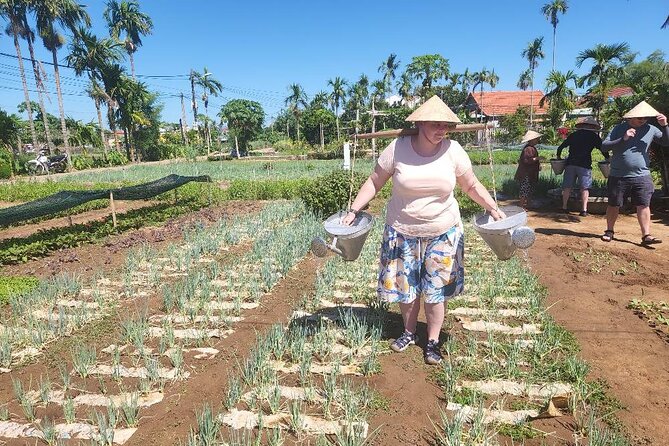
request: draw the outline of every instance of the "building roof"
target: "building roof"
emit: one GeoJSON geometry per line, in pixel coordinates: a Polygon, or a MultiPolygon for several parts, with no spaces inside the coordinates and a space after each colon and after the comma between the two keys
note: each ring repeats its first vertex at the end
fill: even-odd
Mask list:
{"type": "Polygon", "coordinates": [[[466,102],[466,106],[471,110],[481,110],[484,115],[489,116],[499,116],[513,114],[519,107],[524,106],[529,107],[532,102],[533,106],[533,113],[536,115],[542,115],[547,113],[549,104],[545,103],[543,107],[539,107],[539,103],[544,94],[541,90],[535,90],[533,91],[496,91],[488,92],[484,91],[483,93],[477,92],[470,93],[466,102]]]}
{"type": "Polygon", "coordinates": [[[630,87],[624,86],[619,86],[613,88],[608,92],[607,97],[612,98],[622,97],[626,96],[630,96],[634,94],[634,90],[630,87]]]}

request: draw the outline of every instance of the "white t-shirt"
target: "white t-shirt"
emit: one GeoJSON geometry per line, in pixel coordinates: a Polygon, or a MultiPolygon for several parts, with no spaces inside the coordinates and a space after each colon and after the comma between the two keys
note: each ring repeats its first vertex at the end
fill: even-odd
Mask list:
{"type": "Polygon", "coordinates": [[[471,169],[471,162],[467,154],[457,141],[443,140],[436,154],[428,157],[419,155],[413,148],[410,135],[393,140],[379,156],[378,165],[392,177],[392,193],[387,208],[386,223],[402,234],[412,237],[434,237],[442,234],[455,225],[461,222],[459,207],[453,193],[457,178],[471,169]]]}

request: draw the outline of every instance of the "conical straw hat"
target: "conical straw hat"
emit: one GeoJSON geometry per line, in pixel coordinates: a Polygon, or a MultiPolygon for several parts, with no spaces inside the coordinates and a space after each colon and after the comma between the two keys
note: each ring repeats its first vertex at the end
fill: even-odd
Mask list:
{"type": "Polygon", "coordinates": [[[405,121],[414,122],[421,122],[428,121],[453,123],[457,124],[461,122],[455,113],[436,95],[434,95],[407,117],[405,121]]]}
{"type": "Polygon", "coordinates": [[[521,143],[525,143],[534,139],[539,138],[543,135],[533,130],[528,130],[521,140],[521,143]]]}
{"type": "Polygon", "coordinates": [[[624,119],[631,118],[654,117],[660,114],[660,113],[645,101],[642,101],[623,116],[624,119]]]}
{"type": "Polygon", "coordinates": [[[578,128],[583,128],[589,130],[599,130],[602,128],[601,127],[597,120],[593,117],[588,116],[588,117],[579,118],[574,126],[578,128]]]}

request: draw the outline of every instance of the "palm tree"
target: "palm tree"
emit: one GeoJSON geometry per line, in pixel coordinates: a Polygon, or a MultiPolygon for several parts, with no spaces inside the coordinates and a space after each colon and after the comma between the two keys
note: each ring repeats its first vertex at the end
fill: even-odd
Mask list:
{"type": "Polygon", "coordinates": [[[386,60],[382,62],[378,68],[378,72],[383,74],[382,80],[386,88],[385,87],[384,91],[391,91],[392,83],[396,76],[396,71],[401,63],[397,58],[397,54],[391,53],[386,60]]]}
{"type": "Polygon", "coordinates": [[[44,127],[45,136],[48,147],[53,147],[48,118],[44,104],[43,92],[46,90],[43,81],[41,66],[38,65],[34,50],[34,46],[35,36],[28,23],[28,19],[27,15],[28,7],[32,7],[33,2],[29,1],[23,1],[24,6],[20,11],[21,14],[19,18],[22,21],[24,32],[22,36],[28,44],[28,48],[32,66],[33,68],[33,73],[37,89],[39,106],[44,127]]]}
{"type": "Polygon", "coordinates": [[[407,67],[406,72],[412,77],[417,80],[422,80],[419,94],[424,99],[428,99],[434,92],[432,88],[433,84],[439,80],[448,77],[449,73],[449,61],[438,54],[432,54],[413,57],[411,62],[407,67]]]}
{"type": "Polygon", "coordinates": [[[568,8],[567,0],[552,0],[551,2],[544,5],[541,10],[547,20],[549,20],[553,28],[553,43],[552,66],[552,70],[555,70],[555,59],[556,37],[556,30],[558,22],[558,14],[564,14],[567,12],[568,8]]]}
{"type": "Polygon", "coordinates": [[[470,86],[474,81],[474,77],[472,72],[471,74],[469,70],[467,67],[463,73],[458,75],[458,83],[460,83],[462,90],[462,91],[467,92],[470,90],[470,86]]]}
{"type": "Polygon", "coordinates": [[[528,89],[530,87],[531,83],[531,70],[527,69],[528,70],[525,70],[520,74],[519,79],[517,83],[517,87],[522,90],[524,91],[528,89]]]}
{"type": "Polygon", "coordinates": [[[105,94],[103,102],[107,103],[107,114],[109,126],[111,131],[114,136],[115,146],[116,151],[120,151],[120,143],[119,143],[116,131],[116,111],[118,108],[118,92],[121,87],[125,75],[125,69],[118,64],[106,64],[100,68],[100,74],[105,94]]]}
{"type": "MultiPolygon", "coordinates": [[[[105,82],[105,68],[121,60],[122,56],[120,49],[120,44],[108,38],[99,39],[85,28],[81,27],[75,31],[74,39],[69,46],[70,53],[66,58],[67,63],[75,71],[75,75],[80,76],[85,72],[88,74],[89,81],[93,84],[91,87],[95,94],[88,93],[96,104],[97,110],[101,102],[106,102],[109,107],[111,95],[99,86],[99,82],[105,82]],[[99,90],[105,94],[101,95],[99,90]]],[[[106,140],[103,138],[104,146],[107,146],[106,140]]],[[[103,131],[103,127],[100,122],[101,133],[103,131]]]]}
{"type": "Polygon", "coordinates": [[[106,100],[107,96],[103,89],[100,86],[94,78],[89,79],[89,84],[87,88],[86,87],[86,92],[91,99],[93,99],[96,109],[100,134],[101,139],[103,144],[103,149],[105,158],[107,158],[108,148],[108,143],[104,130],[101,110],[101,106],[102,102],[106,100]]]}
{"type": "Polygon", "coordinates": [[[665,21],[661,27],[663,29],[669,27],[669,17],[668,15],[665,21]]]}
{"type": "Polygon", "coordinates": [[[328,80],[328,85],[332,87],[331,100],[334,107],[334,111],[336,119],[337,137],[339,140],[340,138],[339,111],[339,107],[345,98],[346,94],[345,89],[347,82],[343,79],[339,77],[335,77],[335,79],[328,80]]]}
{"type": "Polygon", "coordinates": [[[61,129],[66,152],[69,156],[69,140],[63,105],[63,101],[60,80],[59,66],[57,54],[58,50],[64,45],[65,37],[55,28],[56,22],[63,28],[74,32],[82,22],[87,26],[91,25],[90,18],[82,6],[77,3],[73,0],[41,0],[43,1],[33,3],[32,7],[36,17],[37,30],[42,39],[43,44],[47,50],[51,51],[53,61],[55,82],[57,94],[61,124],[61,129]]]}
{"type": "Polygon", "coordinates": [[[538,65],[538,60],[542,59],[546,56],[543,51],[543,37],[536,38],[531,42],[528,45],[521,53],[522,57],[527,59],[529,64],[529,69],[531,73],[530,88],[531,89],[530,96],[530,126],[532,125],[533,119],[533,104],[534,82],[534,71],[538,65]]]}
{"type": "Polygon", "coordinates": [[[285,100],[285,104],[288,105],[291,112],[294,116],[296,120],[297,138],[298,143],[300,139],[300,128],[299,123],[301,111],[300,112],[300,107],[306,107],[308,99],[306,94],[303,88],[300,84],[294,83],[290,85],[289,84],[288,89],[290,94],[285,100]]]}
{"type": "Polygon", "coordinates": [[[329,94],[325,91],[321,90],[315,94],[309,103],[309,107],[313,109],[327,108],[329,101],[329,94]]]}
{"type": "Polygon", "coordinates": [[[622,67],[630,61],[630,51],[628,43],[609,44],[610,45],[598,44],[592,48],[580,52],[576,59],[576,64],[579,69],[586,60],[592,60],[593,64],[589,73],[582,77],[579,81],[580,85],[587,84],[585,85],[592,86],[588,92],[589,97],[589,101],[595,111],[597,119],[601,110],[606,101],[606,96],[618,74],[620,74],[622,67]]]}
{"type": "Polygon", "coordinates": [[[399,95],[407,106],[413,97],[413,82],[410,73],[405,71],[400,77],[397,86],[399,95]]]}
{"type": "Polygon", "coordinates": [[[213,78],[212,73],[208,71],[206,67],[204,67],[203,73],[197,75],[196,82],[202,89],[202,98],[205,108],[205,115],[208,119],[205,122],[205,137],[207,148],[207,153],[210,154],[210,145],[211,145],[209,128],[208,105],[209,94],[218,97],[218,94],[222,92],[223,88],[221,82],[213,78]]]}
{"type": "Polygon", "coordinates": [[[544,97],[540,100],[539,105],[542,107],[547,99],[550,105],[551,110],[549,114],[552,120],[551,124],[557,128],[565,113],[572,109],[577,96],[575,89],[577,87],[578,79],[577,75],[571,70],[564,73],[552,70],[549,74],[546,80],[546,88],[547,92],[544,97]],[[569,86],[570,81],[573,85],[573,88],[569,86]]]}
{"type": "Polygon", "coordinates": [[[104,14],[106,20],[112,37],[119,40],[122,32],[126,34],[123,40],[130,61],[132,77],[135,78],[134,53],[142,44],[141,37],[152,33],[153,25],[151,18],[146,14],[141,12],[139,8],[139,3],[135,0],[121,1],[120,3],[116,0],[110,0],[107,4],[104,14]]]}
{"type": "Polygon", "coordinates": [[[19,69],[23,87],[25,104],[32,140],[32,145],[36,148],[38,144],[37,135],[33,119],[32,108],[28,90],[27,83],[21,50],[19,41],[19,37],[24,38],[29,31],[25,28],[25,23],[22,19],[26,14],[25,10],[26,8],[25,3],[20,0],[5,0],[0,3],[0,15],[9,22],[5,31],[7,35],[12,36],[18,61],[19,69]]]}
{"type": "Polygon", "coordinates": [[[495,73],[494,69],[492,70],[488,70],[484,67],[481,71],[472,73],[472,78],[473,82],[472,89],[472,95],[476,88],[480,86],[480,92],[479,109],[481,110],[479,119],[481,123],[483,120],[483,109],[482,105],[483,101],[483,92],[484,84],[488,84],[491,88],[495,88],[499,80],[499,76],[495,73]]]}

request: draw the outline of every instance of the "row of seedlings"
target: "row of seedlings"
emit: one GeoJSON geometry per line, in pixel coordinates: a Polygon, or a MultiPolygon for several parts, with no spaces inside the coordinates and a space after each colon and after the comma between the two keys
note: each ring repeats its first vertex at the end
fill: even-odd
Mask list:
{"type": "Polygon", "coordinates": [[[197,415],[197,428],[192,429],[186,443],[190,445],[210,444],[253,445],[262,443],[272,445],[282,444],[291,436],[294,441],[320,445],[332,444],[345,445],[364,444],[369,434],[367,419],[374,396],[362,377],[379,371],[378,357],[385,309],[368,303],[375,302],[375,285],[369,282],[377,268],[376,250],[379,236],[377,227],[357,262],[344,262],[338,257],[330,258],[317,273],[314,294],[304,295],[299,308],[293,314],[288,326],[276,325],[260,338],[241,369],[241,374],[230,379],[223,404],[224,411],[216,416],[208,404],[197,415]]]}
{"type": "Polygon", "coordinates": [[[11,311],[8,318],[0,325],[0,373],[8,373],[12,367],[22,363],[27,359],[37,356],[46,345],[62,337],[71,334],[93,320],[98,320],[111,312],[120,299],[129,299],[148,296],[150,289],[175,277],[179,277],[195,262],[206,262],[205,255],[213,255],[249,240],[258,232],[258,220],[271,224],[296,217],[298,210],[292,205],[281,204],[268,206],[257,216],[237,217],[231,220],[221,220],[212,228],[205,228],[202,224],[184,232],[186,243],[180,245],[172,244],[166,250],[167,256],[160,257],[148,244],[128,254],[120,282],[97,272],[87,287],[81,278],[67,273],[42,282],[33,292],[17,296],[11,300],[11,311]]]}
{"type": "Polygon", "coordinates": [[[466,293],[448,302],[448,314],[457,321],[442,350],[447,354],[437,378],[448,402],[437,426],[436,438],[441,445],[464,444],[492,445],[522,442],[532,438],[546,438],[552,435],[542,429],[542,419],[569,416],[575,427],[570,438],[557,438],[552,440],[582,443],[587,436],[590,445],[619,444],[620,438],[612,431],[599,425],[588,403],[594,389],[586,379],[588,365],[577,357],[578,345],[573,335],[556,324],[543,305],[545,290],[521,259],[515,258],[504,262],[496,260],[481,238],[470,236],[466,257],[469,287],[466,293]]]}
{"type": "MultiPolygon", "coordinates": [[[[28,423],[20,423],[10,420],[9,404],[4,404],[0,424],[0,437],[13,438],[32,437],[47,438],[51,441],[67,438],[89,438],[102,444],[123,443],[134,433],[139,417],[139,408],[159,403],[162,399],[162,390],[167,382],[188,377],[188,372],[184,370],[184,348],[173,340],[181,333],[165,323],[166,329],[163,333],[148,325],[149,314],[124,320],[121,324],[123,342],[100,350],[109,360],[98,363],[98,354],[93,347],[79,345],[72,352],[72,371],[62,368],[59,372],[62,382],[59,386],[52,385],[48,376],[39,378],[39,390],[26,390],[20,381],[14,380],[15,396],[28,423]],[[154,338],[159,339],[157,347],[149,346],[144,342],[154,338]],[[104,407],[106,411],[93,410],[85,413],[86,407],[104,407]],[[57,424],[53,422],[61,413],[66,422],[57,424]],[[47,415],[37,419],[36,408],[47,415]],[[161,360],[167,357],[170,367],[165,367],[161,360]],[[87,416],[88,420],[77,424],[76,420],[87,416]],[[122,421],[126,427],[118,428],[122,421]]],[[[172,260],[181,268],[176,270],[169,266],[149,275],[151,282],[136,279],[137,266],[155,253],[149,249],[142,249],[129,256],[126,266],[122,295],[133,296],[138,307],[147,308],[153,285],[167,279],[176,272],[186,272],[186,283],[193,283],[192,277],[215,277],[218,273],[218,262],[207,259],[207,255],[216,255],[216,247],[233,244],[259,233],[257,225],[263,225],[262,217],[267,218],[269,228],[280,228],[280,218],[294,222],[300,214],[299,206],[288,203],[274,207],[273,212],[267,212],[259,218],[249,219],[238,227],[221,222],[208,230],[201,228],[186,235],[188,249],[169,248],[172,260]]],[[[175,295],[181,280],[172,287],[168,285],[163,288],[164,293],[175,295]]],[[[196,357],[208,357],[213,349],[194,350],[196,357]]],[[[202,344],[210,333],[199,331],[196,335],[197,343],[202,344]]],[[[281,243],[289,238],[277,237],[281,243]]],[[[10,413],[15,419],[17,410],[10,413]]]]}

